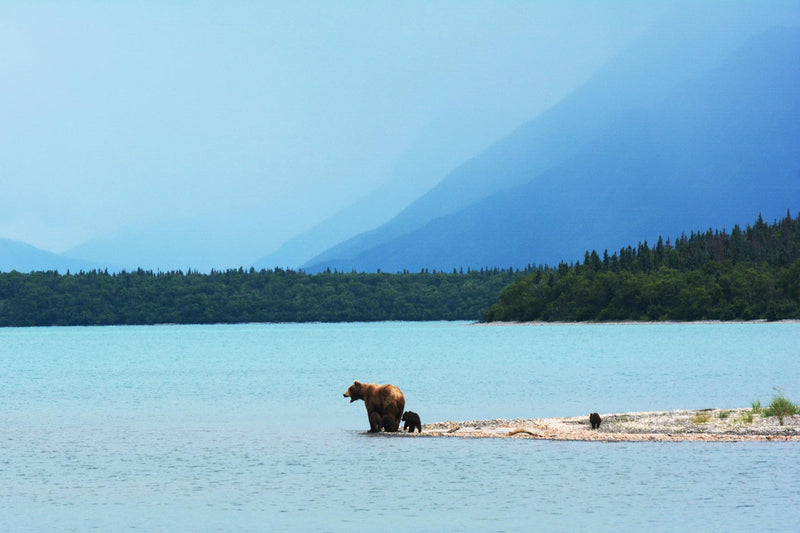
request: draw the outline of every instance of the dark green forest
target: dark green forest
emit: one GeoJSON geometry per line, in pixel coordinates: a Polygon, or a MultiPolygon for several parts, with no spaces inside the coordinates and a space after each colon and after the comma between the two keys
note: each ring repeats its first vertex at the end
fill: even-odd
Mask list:
{"type": "Polygon", "coordinates": [[[103,325],[124,324],[282,322],[334,322],[412,320],[561,321],[615,321],[800,319],[800,216],[793,219],[788,216],[769,225],[760,217],[751,227],[683,234],[674,243],[660,238],[653,247],[646,242],[619,250],[612,255],[587,252],[582,262],[524,269],[486,269],[463,272],[346,273],[332,272],[313,274],[284,269],[195,272],[69,272],[0,273],[0,326],[103,325]]]}
{"type": "Polygon", "coordinates": [[[800,215],[793,220],[788,212],[786,217],[769,225],[761,217],[752,225],[742,229],[737,225],[730,231],[711,230],[681,236],[673,243],[660,237],[655,246],[640,242],[636,248],[629,246],[610,256],[605,251],[601,257],[596,251],[586,253],[583,261],[573,265],[562,264],[555,268],[541,268],[513,283],[501,293],[499,300],[485,314],[484,321],[662,321],[786,319],[800,319],[800,215]]]}
{"type": "Polygon", "coordinates": [[[280,269],[259,271],[239,269],[212,273],[182,272],[155,273],[142,270],[112,274],[94,271],[62,275],[56,272],[0,273],[0,326],[101,325],[124,324],[284,322],[333,322],[407,320],[479,320],[505,287],[518,278],[532,271],[494,269],[451,273],[433,272],[383,274],[325,272],[312,275],[297,271],[280,269]]]}

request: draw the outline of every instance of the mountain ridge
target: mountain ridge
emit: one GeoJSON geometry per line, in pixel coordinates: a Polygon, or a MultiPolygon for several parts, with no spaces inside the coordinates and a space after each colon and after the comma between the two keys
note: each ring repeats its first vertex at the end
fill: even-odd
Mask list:
{"type": "Polygon", "coordinates": [[[527,122],[457,167],[429,191],[388,222],[332,247],[303,265],[307,269],[317,269],[320,264],[343,264],[365,251],[420,228],[435,219],[465,208],[471,203],[506,188],[526,182],[532,173],[542,173],[558,165],[571,156],[584,144],[597,137],[620,113],[655,104],[676,86],[715,66],[738,43],[736,35],[745,15],[738,14],[738,23],[714,29],[721,36],[718,42],[704,33],[675,40],[675,34],[684,23],[680,17],[666,20],[652,32],[641,37],[591,77],[585,83],[547,111],[527,122]],[[632,79],[630,71],[636,71],[639,75],[632,79]],[[683,61],[690,54],[693,61],[683,61]],[[662,68],[666,64],[674,68],[662,68]]]}
{"type": "Polygon", "coordinates": [[[707,74],[678,87],[659,105],[622,114],[555,171],[534,173],[529,183],[495,193],[456,213],[432,219],[424,227],[385,241],[354,256],[306,265],[309,272],[324,269],[382,271],[413,270],[422,267],[442,269],[499,265],[520,267],[530,263],[551,263],[580,256],[585,250],[605,241],[610,249],[627,240],[679,232],[681,227],[722,226],[745,222],[760,212],[775,217],[800,204],[799,180],[792,175],[800,169],[800,97],[800,72],[790,51],[800,49],[800,28],[776,28],[755,37],[707,74]],[[642,205],[632,210],[616,198],[627,190],[642,205]],[[615,187],[602,187],[580,175],[592,172],[615,187]],[[614,226],[613,217],[626,212],[630,223],[614,226]],[[518,235],[520,228],[531,228],[531,235],[518,235]],[[581,214],[568,207],[577,205],[587,209],[581,214]],[[706,205],[718,199],[725,200],[721,206],[706,205]],[[544,225],[550,229],[550,235],[536,229],[544,225]],[[703,176],[702,172],[713,172],[714,180],[703,176]],[[662,203],[650,201],[656,195],[662,203]],[[635,177],[650,176],[646,181],[635,177]]]}
{"type": "Polygon", "coordinates": [[[7,272],[16,271],[24,273],[36,271],[56,271],[60,273],[99,270],[107,267],[103,265],[70,257],[41,249],[24,242],[4,238],[0,238],[0,272],[7,272]]]}

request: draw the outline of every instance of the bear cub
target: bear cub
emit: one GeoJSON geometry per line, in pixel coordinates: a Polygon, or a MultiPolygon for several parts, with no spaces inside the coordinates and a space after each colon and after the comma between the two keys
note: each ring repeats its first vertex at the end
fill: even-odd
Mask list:
{"type": "Polygon", "coordinates": [[[589,415],[589,419],[592,429],[599,429],[602,421],[602,419],[599,414],[595,412],[589,415]]]}
{"type": "Polygon", "coordinates": [[[406,411],[402,416],[401,420],[404,422],[404,431],[407,431],[413,433],[415,429],[421,434],[421,423],[419,415],[416,412],[406,411]]]}

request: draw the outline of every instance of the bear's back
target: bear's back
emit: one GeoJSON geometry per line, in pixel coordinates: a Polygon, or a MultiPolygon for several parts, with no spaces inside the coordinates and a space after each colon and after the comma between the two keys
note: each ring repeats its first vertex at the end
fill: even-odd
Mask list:
{"type": "Polygon", "coordinates": [[[371,392],[380,405],[384,412],[388,412],[393,414],[399,420],[403,412],[405,403],[402,391],[397,387],[391,384],[386,384],[382,385],[374,385],[375,389],[371,392]]]}

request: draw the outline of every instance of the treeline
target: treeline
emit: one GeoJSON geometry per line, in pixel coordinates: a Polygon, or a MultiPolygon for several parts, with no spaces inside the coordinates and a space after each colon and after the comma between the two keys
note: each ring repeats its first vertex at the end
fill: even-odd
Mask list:
{"type": "Polygon", "coordinates": [[[683,235],[674,242],[660,238],[654,247],[642,242],[635,248],[629,246],[610,256],[605,251],[601,257],[594,251],[586,253],[583,261],[573,265],[561,264],[556,268],[541,268],[513,283],[501,293],[498,302],[484,314],[484,321],[661,321],[787,319],[800,319],[800,215],[793,220],[788,212],[786,217],[771,224],[766,224],[760,216],[754,225],[742,229],[736,225],[731,232],[717,230],[683,235]]]}
{"type": "Polygon", "coordinates": [[[523,270],[503,269],[385,274],[327,272],[316,274],[281,269],[256,271],[240,269],[207,273],[143,271],[112,273],[96,271],[60,274],[56,272],[0,273],[0,326],[100,325],[125,324],[278,322],[338,322],[402,320],[568,321],[800,319],[800,216],[794,219],[788,214],[781,220],[768,225],[761,217],[750,227],[682,235],[674,242],[659,238],[654,247],[645,242],[612,254],[587,251],[582,262],[554,267],[529,267],[523,270]]]}
{"type": "Polygon", "coordinates": [[[407,320],[479,320],[504,287],[533,270],[493,269],[448,273],[423,271],[419,273],[378,274],[325,272],[313,275],[298,271],[280,269],[259,271],[239,269],[212,273],[180,272],[155,273],[143,270],[110,274],[96,271],[62,275],[56,272],[0,273],[0,326],[101,325],[122,325],[172,323],[329,322],[407,320]]]}

